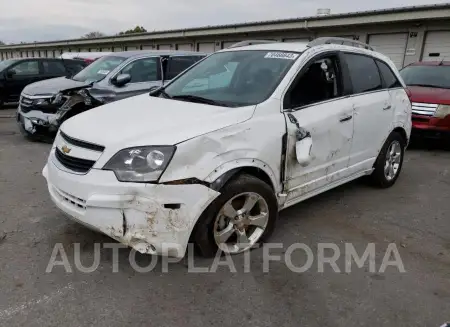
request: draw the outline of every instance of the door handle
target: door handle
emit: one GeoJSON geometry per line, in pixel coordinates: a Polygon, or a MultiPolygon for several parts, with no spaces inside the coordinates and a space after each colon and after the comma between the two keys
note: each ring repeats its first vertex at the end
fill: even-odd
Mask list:
{"type": "Polygon", "coordinates": [[[388,110],[392,108],[392,106],[390,105],[388,105],[384,107],[383,110],[388,110]]]}
{"type": "Polygon", "coordinates": [[[340,122],[345,122],[350,120],[354,117],[352,115],[349,115],[345,116],[339,119],[340,122]]]}

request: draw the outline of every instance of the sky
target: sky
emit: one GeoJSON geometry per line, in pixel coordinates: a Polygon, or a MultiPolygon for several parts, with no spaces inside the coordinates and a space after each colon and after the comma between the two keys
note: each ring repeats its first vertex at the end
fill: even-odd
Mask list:
{"type": "Polygon", "coordinates": [[[418,5],[423,5],[448,2],[450,0],[379,0],[375,1],[335,0],[12,0],[0,0],[0,41],[7,43],[12,43],[42,41],[78,38],[91,31],[99,31],[108,35],[113,35],[121,31],[132,28],[137,25],[143,26],[149,31],[235,23],[301,17],[315,15],[317,8],[330,8],[332,13],[338,13],[418,5]]]}

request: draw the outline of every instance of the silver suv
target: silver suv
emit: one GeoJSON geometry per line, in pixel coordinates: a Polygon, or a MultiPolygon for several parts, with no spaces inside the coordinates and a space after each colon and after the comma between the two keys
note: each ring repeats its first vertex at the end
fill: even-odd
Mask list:
{"type": "Polygon", "coordinates": [[[45,136],[53,136],[61,123],[65,120],[79,113],[103,104],[148,92],[152,87],[161,86],[198,61],[206,56],[206,54],[196,52],[174,51],[132,51],[126,52],[109,53],[95,61],[77,74],[69,78],[63,77],[46,80],[28,85],[22,92],[18,108],[17,119],[20,128],[24,135],[30,138],[39,138],[45,136]],[[78,96],[82,89],[83,98],[78,96]],[[85,99],[86,95],[90,98],[85,99]]]}

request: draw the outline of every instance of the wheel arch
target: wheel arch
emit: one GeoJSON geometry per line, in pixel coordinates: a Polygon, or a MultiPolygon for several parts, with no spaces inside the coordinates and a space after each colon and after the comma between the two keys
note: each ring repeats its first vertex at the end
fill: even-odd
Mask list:
{"type": "Polygon", "coordinates": [[[395,132],[401,135],[405,142],[405,145],[407,145],[409,141],[409,139],[405,129],[403,127],[399,126],[398,126],[394,128],[392,132],[395,132]]]}
{"type": "Polygon", "coordinates": [[[281,184],[273,172],[269,165],[257,159],[238,159],[240,160],[235,160],[225,163],[218,167],[212,172],[208,176],[205,180],[205,182],[211,183],[211,188],[217,191],[221,189],[231,178],[244,173],[258,178],[268,184],[276,194],[281,190],[281,184]]]}

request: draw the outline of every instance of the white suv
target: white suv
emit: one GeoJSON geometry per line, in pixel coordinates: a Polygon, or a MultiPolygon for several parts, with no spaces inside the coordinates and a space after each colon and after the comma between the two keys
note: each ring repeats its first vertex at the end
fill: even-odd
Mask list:
{"type": "Polygon", "coordinates": [[[59,208],[74,219],[144,253],[183,257],[189,242],[196,243],[204,256],[215,255],[218,249],[231,254],[243,252],[268,239],[274,228],[280,210],[354,179],[367,175],[380,187],[391,187],[400,173],[411,130],[411,105],[403,82],[392,62],[366,45],[349,40],[320,38],[310,43],[265,43],[249,45],[242,44],[214,53],[187,70],[166,86],[147,94],[108,104],[74,117],[63,124],[56,138],[43,174],[47,180],[51,198],[59,208]]]}

